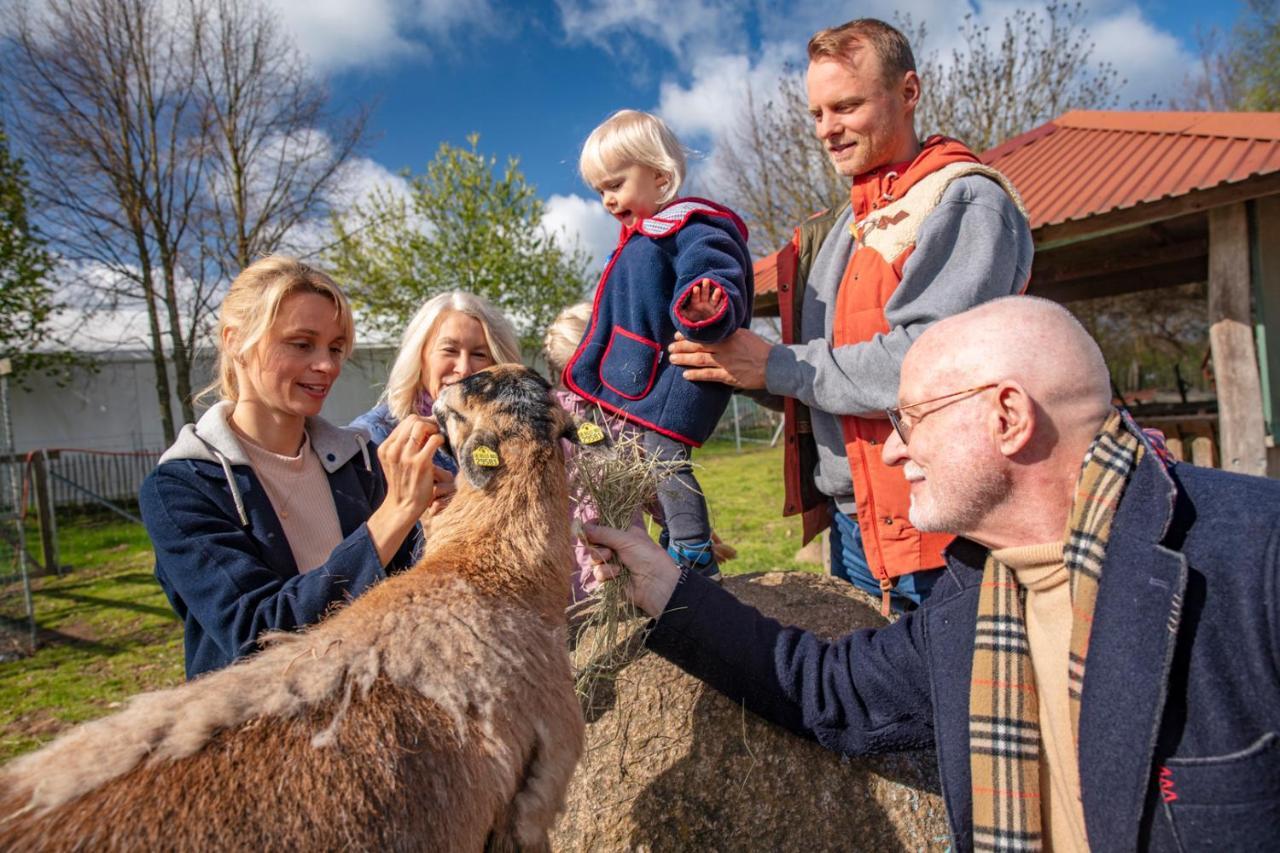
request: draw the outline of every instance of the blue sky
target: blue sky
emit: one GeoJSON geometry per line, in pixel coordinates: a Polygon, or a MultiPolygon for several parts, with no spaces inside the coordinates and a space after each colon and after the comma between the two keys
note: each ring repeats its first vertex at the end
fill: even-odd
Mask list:
{"type": "MultiPolygon", "coordinates": [[[[734,92],[746,80],[759,87],[776,78],[785,64],[803,61],[805,40],[815,29],[863,14],[891,19],[897,10],[927,21],[930,33],[924,52],[947,51],[966,10],[995,25],[1023,2],[989,2],[978,6],[939,0],[873,0],[863,3],[703,0],[540,0],[524,3],[484,0],[271,0],[342,104],[375,104],[371,135],[356,184],[384,182],[405,166],[420,172],[443,140],[462,145],[468,133],[479,132],[485,153],[520,157],[523,170],[549,204],[549,217],[597,256],[612,242],[615,226],[592,211],[593,200],[576,175],[576,155],[584,135],[612,110],[626,106],[659,111],[688,145],[710,158],[717,134],[736,113],[734,92]]],[[[1130,82],[1123,94],[1126,102],[1175,93],[1194,64],[1197,28],[1230,27],[1239,6],[1172,0],[1088,0],[1085,5],[1098,59],[1112,61],[1130,82]]]]}

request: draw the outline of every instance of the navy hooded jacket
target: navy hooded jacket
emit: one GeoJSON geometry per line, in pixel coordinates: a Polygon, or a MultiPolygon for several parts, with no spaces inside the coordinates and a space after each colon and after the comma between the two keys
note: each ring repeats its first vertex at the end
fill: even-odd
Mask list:
{"type": "Polygon", "coordinates": [[[308,418],[305,429],[328,477],[343,537],[325,564],[300,575],[277,514],[226,419],[231,403],[213,405],[195,426],[188,423],[140,488],[140,509],[156,554],[156,576],[185,627],[185,657],[187,678],[224,666],[256,650],[260,635],[267,630],[292,630],[318,621],[332,605],[356,597],[386,575],[409,567],[422,536],[416,525],[387,568],[381,564],[365,523],[385,497],[385,483],[375,454],[369,453],[362,433],[333,426],[319,418],[308,418]]]}
{"type": "Polygon", "coordinates": [[[747,228],[733,211],[703,199],[678,199],[654,216],[624,229],[597,287],[591,319],[581,343],[564,369],[563,382],[568,389],[635,424],[692,446],[700,446],[712,433],[729,400],[733,389],[719,382],[689,382],[668,359],[666,349],[678,331],[691,340],[713,344],[750,325],[753,297],[753,270],[747,247],[747,228]],[[693,322],[680,309],[693,286],[707,280],[724,295],[720,311],[711,318],[693,322]]]}
{"type": "MultiPolygon", "coordinates": [[[[1274,849],[1280,837],[1280,482],[1178,464],[1167,471],[1154,453],[1145,455],[1121,499],[1107,547],[1083,687],[1078,755],[1086,832],[1093,851],[1274,849]]],[[[881,629],[863,629],[831,643],[764,617],[713,583],[686,571],[647,641],[657,652],[760,715],[833,750],[854,755],[933,746],[955,850],[973,850],[969,733],[969,689],[979,589],[987,551],[972,542],[958,540],[948,549],[945,573],[922,608],[881,629]]],[[[829,839],[833,845],[856,843],[855,839],[829,839]]]]}

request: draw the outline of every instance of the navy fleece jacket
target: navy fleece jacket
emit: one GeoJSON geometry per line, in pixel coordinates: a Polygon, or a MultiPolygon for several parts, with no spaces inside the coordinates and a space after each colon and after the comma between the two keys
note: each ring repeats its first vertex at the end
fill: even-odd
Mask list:
{"type": "Polygon", "coordinates": [[[563,379],[566,388],[637,425],[697,447],[711,434],[730,399],[732,389],[725,384],[690,382],[667,359],[666,348],[679,332],[689,339],[711,344],[750,324],[753,296],[753,273],[747,246],[747,230],[735,213],[717,204],[699,199],[680,199],[653,217],[624,230],[596,290],[592,317],[582,342],[565,368],[563,379]],[[717,315],[697,323],[680,309],[693,286],[707,280],[725,296],[717,315]]]}
{"type": "Polygon", "coordinates": [[[263,631],[295,629],[318,621],[332,605],[355,597],[389,574],[409,567],[422,535],[416,526],[387,567],[381,564],[365,523],[385,497],[385,484],[376,455],[367,451],[363,434],[333,426],[318,418],[307,419],[310,442],[327,474],[344,538],[322,566],[300,575],[276,512],[226,419],[231,403],[218,403],[194,425],[187,425],[140,488],[140,509],[156,554],[156,576],[184,626],[186,673],[188,678],[222,667],[254,651],[263,631]]]}

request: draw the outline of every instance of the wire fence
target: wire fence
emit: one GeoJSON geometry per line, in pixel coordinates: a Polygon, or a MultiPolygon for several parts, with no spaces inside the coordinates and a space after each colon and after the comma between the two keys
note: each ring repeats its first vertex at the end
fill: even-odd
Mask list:
{"type": "Polygon", "coordinates": [[[764,407],[751,398],[735,393],[712,435],[712,440],[734,442],[741,451],[743,444],[773,444],[777,442],[783,418],[782,413],[764,407]]]}

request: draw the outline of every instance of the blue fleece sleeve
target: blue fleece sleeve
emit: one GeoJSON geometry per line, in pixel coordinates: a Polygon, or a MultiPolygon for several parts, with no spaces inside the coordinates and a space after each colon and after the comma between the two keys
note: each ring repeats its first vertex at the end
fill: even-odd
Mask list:
{"type": "Polygon", "coordinates": [[[806,631],[782,625],[741,602],[718,585],[694,573],[684,573],[665,612],[655,623],[646,643],[656,652],[757,714],[800,735],[812,738],[830,750],[855,755],[929,746],[933,743],[932,712],[921,624],[911,613],[883,629],[862,629],[830,643],[806,631]]]}
{"type": "MultiPolygon", "coordinates": [[[[364,523],[338,545],[324,564],[309,572],[285,579],[262,562],[255,540],[193,481],[158,470],[143,483],[139,498],[142,514],[156,554],[157,575],[179,614],[185,609],[187,621],[194,620],[225,655],[228,662],[254,650],[260,634],[269,630],[290,630],[316,622],[334,604],[358,596],[386,575],[364,523]]],[[[407,537],[392,565],[407,565],[417,533],[407,537]]]]}
{"type": "Polygon", "coordinates": [[[752,300],[751,265],[740,244],[721,227],[695,219],[684,226],[675,235],[676,246],[675,265],[676,278],[674,294],[669,310],[671,319],[676,328],[689,339],[711,344],[724,339],[749,319],[752,300]],[[717,314],[704,320],[694,321],[684,313],[684,303],[693,287],[707,280],[725,296],[717,314]]]}
{"type": "Polygon", "coordinates": [[[1027,221],[1000,185],[984,176],[967,176],[952,183],[939,204],[921,226],[914,251],[904,264],[902,281],[885,305],[885,319],[891,331],[860,343],[835,348],[827,338],[808,341],[800,345],[772,347],[765,367],[768,392],[796,398],[809,406],[831,414],[882,418],[884,408],[896,405],[900,366],[908,348],[932,323],[996,298],[1018,293],[1028,284],[1035,247],[1027,221]]]}

